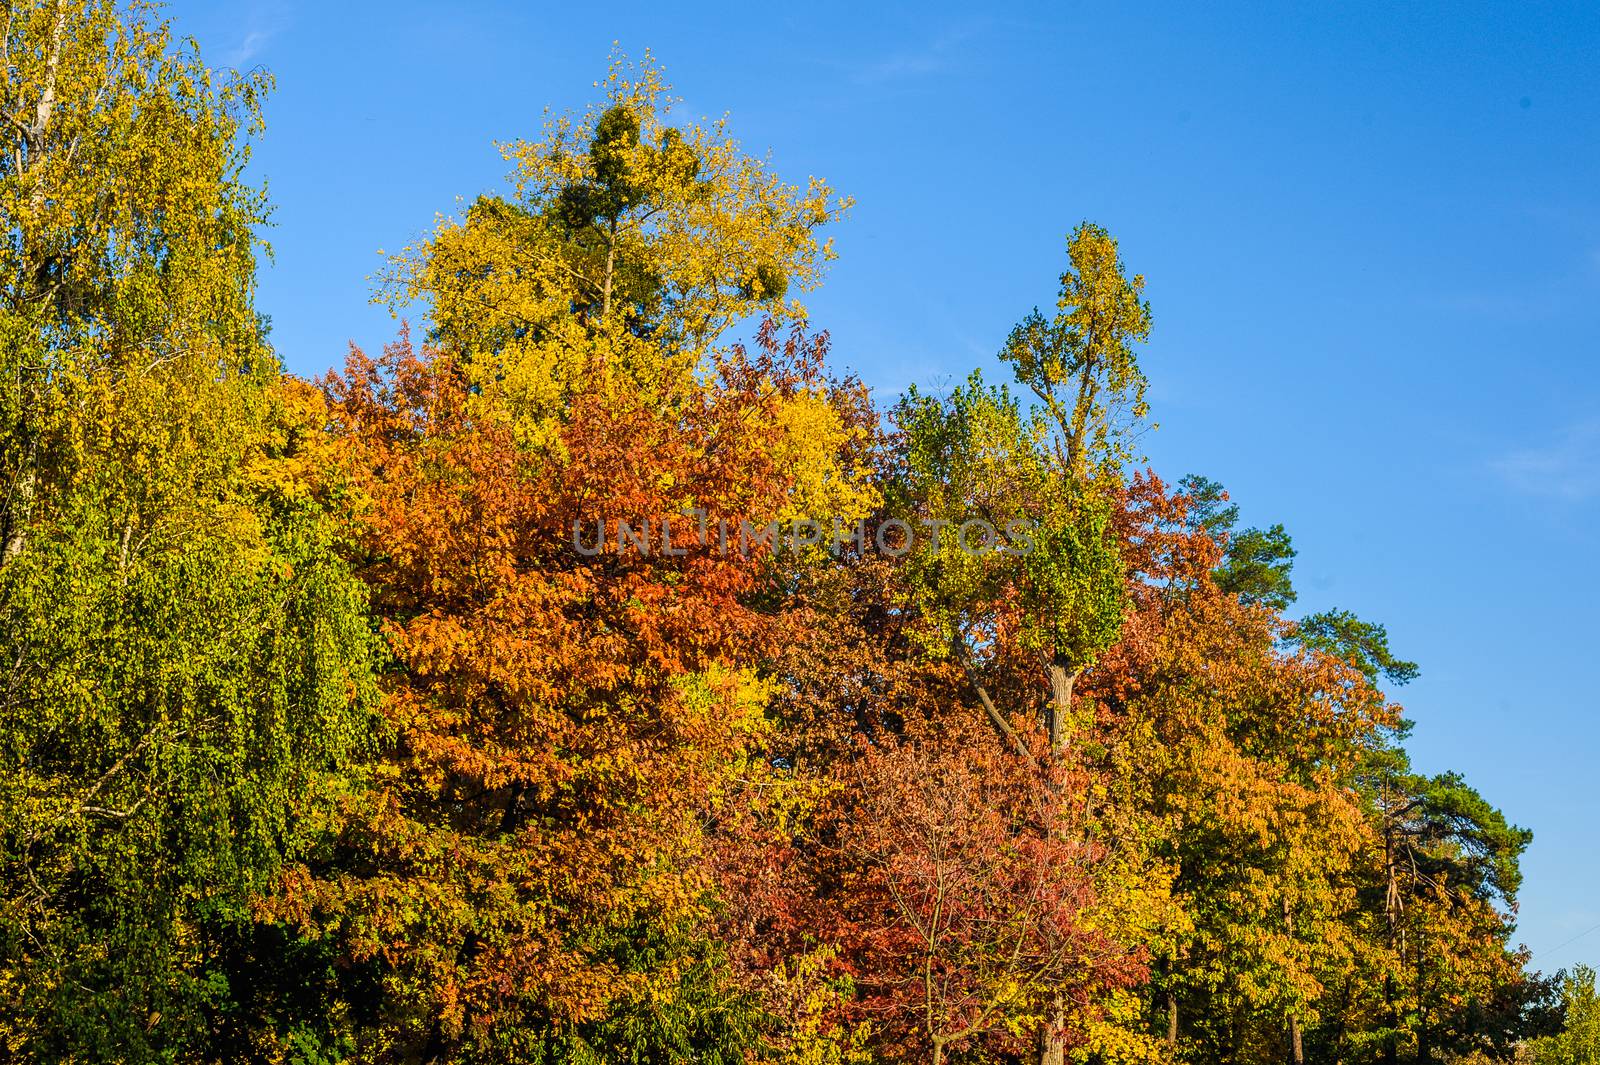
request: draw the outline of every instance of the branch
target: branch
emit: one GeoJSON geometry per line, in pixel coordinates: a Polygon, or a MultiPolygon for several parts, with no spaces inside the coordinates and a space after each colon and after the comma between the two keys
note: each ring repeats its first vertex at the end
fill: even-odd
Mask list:
{"type": "Polygon", "coordinates": [[[995,705],[986,688],[980,680],[964,640],[957,634],[952,639],[951,644],[953,653],[961,664],[968,680],[976,692],[987,715],[1003,739],[1010,741],[1031,767],[1037,769],[1037,762],[1025,742],[995,705]]]}
{"type": "Polygon", "coordinates": [[[55,25],[52,32],[51,47],[46,67],[41,94],[35,109],[35,119],[30,132],[32,142],[29,147],[35,151],[41,151],[43,147],[39,143],[47,132],[54,108],[62,40],[64,35],[67,12],[64,0],[57,0],[55,25]]]}

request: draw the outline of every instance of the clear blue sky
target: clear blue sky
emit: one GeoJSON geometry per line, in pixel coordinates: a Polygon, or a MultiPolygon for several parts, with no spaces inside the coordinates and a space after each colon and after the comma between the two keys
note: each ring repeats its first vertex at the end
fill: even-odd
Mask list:
{"type": "Polygon", "coordinates": [[[394,333],[386,314],[366,304],[380,248],[395,250],[504,175],[491,141],[536,132],[544,107],[581,108],[613,42],[655,52],[694,113],[730,112],[735,133],[794,180],[818,173],[859,200],[836,234],[841,260],[811,307],[840,359],[887,396],[912,382],[940,384],[990,361],[1006,330],[1030,306],[1052,301],[1066,232],[1084,218],[1106,224],[1148,283],[1157,323],[1146,361],[1160,430],[1147,438],[1151,462],[1169,478],[1200,471],[1226,484],[1251,523],[1285,522],[1301,552],[1295,573],[1307,611],[1339,606],[1388,624],[1397,651],[1422,663],[1423,678],[1399,694],[1418,726],[1411,749],[1424,770],[1457,769],[1537,836],[1526,862],[1521,935],[1546,971],[1600,955],[1600,925],[1596,774],[1600,772],[1595,604],[1600,533],[1600,6],[1575,4],[1162,5],[576,4],[178,0],[171,11],[215,63],[264,64],[280,78],[257,163],[277,205],[276,265],[265,273],[260,300],[291,369],[310,375],[340,361],[349,339],[374,348],[394,333]]]}

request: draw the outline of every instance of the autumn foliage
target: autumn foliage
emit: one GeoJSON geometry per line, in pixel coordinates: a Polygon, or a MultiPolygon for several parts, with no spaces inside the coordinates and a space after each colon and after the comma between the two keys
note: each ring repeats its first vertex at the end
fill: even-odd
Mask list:
{"type": "Polygon", "coordinates": [[[717,124],[678,126],[660,69],[617,60],[598,106],[506,147],[511,180],[391,260],[379,296],[417,321],[377,356],[358,350],[316,382],[284,374],[251,306],[260,194],[239,178],[264,81],[218,84],[146,6],[10,4],[0,216],[9,282],[1,289],[0,698],[0,1059],[24,1061],[490,1063],[1342,1063],[1512,1059],[1525,1042],[1555,1054],[1555,989],[1513,944],[1519,857],[1530,839],[1456,775],[1416,772],[1391,689],[1416,675],[1379,626],[1344,610],[1293,616],[1292,545],[1282,527],[1243,529],[1225,491],[1201,476],[1167,482],[1138,459],[1152,311],[1110,232],[1086,223],[1069,236],[1057,307],[994,339],[1010,384],[983,379],[883,404],[840,368],[801,303],[835,253],[823,231],[849,205],[819,180],[789,185],[717,124]],[[97,175],[70,164],[83,144],[100,154],[97,175]],[[182,133],[189,154],[155,149],[182,133]]]}

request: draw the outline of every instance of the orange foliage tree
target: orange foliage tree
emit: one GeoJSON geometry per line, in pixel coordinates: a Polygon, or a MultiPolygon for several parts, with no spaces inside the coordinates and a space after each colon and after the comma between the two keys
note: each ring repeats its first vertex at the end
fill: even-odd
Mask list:
{"type": "Polygon", "coordinates": [[[597,360],[551,444],[525,445],[505,406],[472,385],[456,360],[402,338],[375,361],[357,351],[325,385],[328,418],[339,452],[327,492],[344,500],[359,546],[356,560],[394,657],[385,709],[394,742],[363,788],[351,794],[328,869],[301,868],[276,904],[278,912],[337,936],[353,962],[373,964],[383,976],[395,1054],[509,1046],[520,1020],[557,1030],[595,1020],[616,1000],[677,979],[672,959],[644,967],[625,955],[645,937],[691,927],[704,920],[711,893],[702,857],[706,820],[722,781],[743,771],[747,741],[763,727],[762,687],[746,667],[773,644],[775,611],[760,606],[770,549],[724,542],[720,533],[764,525],[791,503],[796,471],[781,467],[791,432],[786,407],[818,392],[822,343],[794,334],[781,342],[769,327],[754,357],[739,348],[718,357],[713,376],[686,378],[676,395],[654,393],[597,360]]]}

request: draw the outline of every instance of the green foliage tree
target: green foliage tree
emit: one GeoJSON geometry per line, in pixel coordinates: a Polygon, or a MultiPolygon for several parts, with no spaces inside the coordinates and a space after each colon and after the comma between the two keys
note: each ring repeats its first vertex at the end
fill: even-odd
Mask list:
{"type": "MultiPolygon", "coordinates": [[[[297,485],[298,417],[251,305],[262,197],[240,179],[264,79],[221,80],[143,3],[57,0],[6,3],[0,168],[0,584],[0,885],[0,1040],[13,1058],[36,1061],[148,1061],[190,1058],[235,1023],[216,1023],[242,996],[237,945],[255,939],[251,902],[284,855],[304,845],[369,738],[373,644],[364,593],[332,550],[338,532],[297,485]]],[[[240,1039],[270,1045],[302,1019],[254,1018],[240,1039]]]]}
{"type": "Polygon", "coordinates": [[[1006,390],[989,388],[978,375],[942,400],[911,390],[896,416],[905,439],[904,473],[898,489],[912,547],[904,569],[908,587],[931,631],[931,645],[937,654],[952,653],[965,671],[992,722],[1019,750],[1026,748],[1007,711],[996,706],[984,674],[1005,644],[1043,666],[1049,675],[1054,698],[1044,716],[1051,750],[1059,750],[1067,737],[1071,684],[1083,667],[1115,639],[1120,628],[1123,594],[1121,567],[1111,528],[1111,506],[1104,494],[1078,487],[1064,475],[1051,450],[1052,424],[1038,411],[1025,415],[1006,390]]]}
{"type": "Polygon", "coordinates": [[[1381,677],[1396,685],[1405,685],[1421,674],[1416,663],[1396,658],[1390,649],[1387,629],[1381,624],[1363,621],[1348,611],[1332,610],[1307,616],[1298,623],[1296,638],[1302,646],[1326,652],[1357,666],[1372,684],[1381,677]]]}
{"type": "Polygon", "coordinates": [[[1561,1033],[1533,1041],[1527,1048],[1527,1060],[1534,1065],[1593,1065],[1600,1062],[1600,1001],[1597,997],[1594,970],[1587,966],[1579,965],[1564,976],[1561,988],[1561,1000],[1566,1022],[1561,1033]]]}
{"type": "Polygon", "coordinates": [[[1228,494],[1218,482],[1199,475],[1189,475],[1178,483],[1189,501],[1186,521],[1190,529],[1211,537],[1224,547],[1223,559],[1212,575],[1213,582],[1223,591],[1237,596],[1244,602],[1282,612],[1298,598],[1290,578],[1295,551],[1290,537],[1280,523],[1265,529],[1255,528],[1237,529],[1239,506],[1229,502],[1228,494]]]}
{"type": "MultiPolygon", "coordinates": [[[[1124,575],[1111,516],[1122,465],[1132,457],[1132,431],[1149,410],[1135,348],[1149,337],[1150,310],[1142,298],[1143,278],[1128,275],[1114,239],[1101,227],[1085,222],[1070,235],[1055,317],[1048,320],[1035,308],[1011,333],[1000,354],[1038,404],[1025,416],[1007,391],[986,389],[977,375],[943,402],[912,391],[899,410],[905,459],[899,492],[909,517],[936,532],[913,551],[906,569],[908,597],[934,626],[934,651],[955,656],[989,719],[1023,758],[1034,758],[1017,726],[1033,718],[1042,721],[1047,755],[1053,760],[1062,755],[1074,726],[1074,686],[1085,669],[1116,639],[1122,625],[1124,575]],[[962,532],[975,519],[1019,542],[970,545],[962,532]],[[1035,704],[1026,683],[1016,683],[1018,663],[1045,676],[1049,695],[1035,704]],[[1000,706],[993,692],[1010,688],[1022,705],[1000,706]],[[958,535],[938,536],[947,525],[958,535]]],[[[1065,1056],[1065,1005],[1059,996],[1043,1009],[1038,1058],[1047,1065],[1060,1065],[1065,1056]]]]}
{"type": "Polygon", "coordinates": [[[1243,602],[1265,606],[1276,611],[1286,609],[1297,597],[1290,578],[1295,552],[1290,537],[1280,523],[1265,529],[1249,528],[1229,537],[1226,555],[1215,576],[1218,586],[1224,591],[1238,596],[1243,602]]]}

